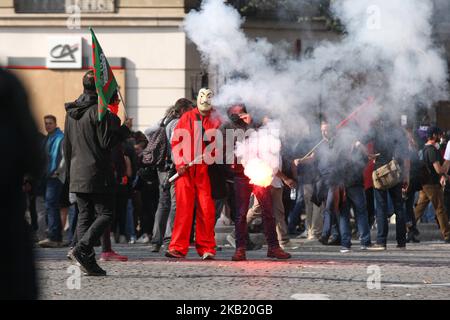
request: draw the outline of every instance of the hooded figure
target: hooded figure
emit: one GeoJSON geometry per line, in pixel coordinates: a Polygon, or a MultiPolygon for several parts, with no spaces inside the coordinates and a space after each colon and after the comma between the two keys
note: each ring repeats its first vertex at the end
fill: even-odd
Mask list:
{"type": "Polygon", "coordinates": [[[102,120],[98,121],[98,97],[95,91],[95,81],[93,71],[88,71],[83,80],[84,92],[75,102],[66,104],[66,116],[65,129],[64,152],[67,165],[70,192],[76,194],[79,213],[76,236],[78,243],[68,254],[72,261],[78,263],[86,274],[98,276],[106,275],[106,272],[97,265],[93,248],[109,225],[113,216],[115,180],[112,165],[112,148],[127,138],[130,133],[131,121],[127,121],[124,125],[120,126],[120,118],[108,111],[102,120]]]}
{"type": "Polygon", "coordinates": [[[65,158],[67,162],[67,172],[70,178],[70,192],[75,193],[112,193],[114,190],[114,177],[112,165],[111,152],[112,148],[119,143],[125,140],[130,133],[129,129],[125,126],[120,127],[120,119],[113,112],[108,112],[105,117],[100,123],[98,120],[98,97],[96,93],[91,91],[85,91],[75,102],[67,103],[66,108],[67,113],[65,127],[66,136],[65,145],[65,158]]]}

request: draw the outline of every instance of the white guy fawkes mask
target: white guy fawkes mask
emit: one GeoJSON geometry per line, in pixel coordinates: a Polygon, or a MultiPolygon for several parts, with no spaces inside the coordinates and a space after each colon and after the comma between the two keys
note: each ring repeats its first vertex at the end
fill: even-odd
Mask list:
{"type": "Polygon", "coordinates": [[[204,88],[203,88],[199,91],[197,99],[197,106],[200,112],[206,112],[212,109],[211,101],[213,94],[212,90],[204,88]]]}

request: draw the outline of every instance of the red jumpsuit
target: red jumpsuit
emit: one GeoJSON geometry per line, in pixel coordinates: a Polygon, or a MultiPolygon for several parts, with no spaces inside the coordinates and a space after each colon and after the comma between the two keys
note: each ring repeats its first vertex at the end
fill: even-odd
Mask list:
{"type": "MultiPolygon", "coordinates": [[[[208,252],[214,254],[216,245],[214,228],[215,226],[215,205],[211,193],[211,189],[208,171],[208,167],[204,162],[194,165],[188,169],[185,174],[177,179],[175,183],[176,205],[176,211],[171,241],[169,246],[169,250],[175,250],[185,255],[188,253],[189,244],[194,212],[194,205],[197,204],[196,209],[196,228],[195,232],[196,250],[200,256],[208,252]]],[[[206,146],[202,138],[202,130],[218,129],[220,126],[220,119],[213,110],[209,116],[202,116],[197,109],[185,113],[180,119],[175,129],[174,135],[172,139],[172,148],[174,160],[177,169],[183,165],[187,165],[197,157],[195,153],[196,148],[202,152],[206,146]],[[189,133],[189,141],[178,138],[179,129],[189,133]],[[184,148],[190,148],[190,152],[186,152],[184,148]],[[198,123],[200,119],[204,128],[198,123]],[[182,148],[179,147],[182,142],[182,148]]],[[[202,154],[198,150],[197,154],[202,154]]]]}

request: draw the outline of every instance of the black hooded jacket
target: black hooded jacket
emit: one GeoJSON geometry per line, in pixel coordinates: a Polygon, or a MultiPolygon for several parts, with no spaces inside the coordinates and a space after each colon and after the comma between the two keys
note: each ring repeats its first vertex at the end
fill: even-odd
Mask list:
{"type": "Polygon", "coordinates": [[[111,151],[113,147],[125,140],[131,132],[125,125],[120,126],[120,119],[115,115],[108,111],[100,123],[98,120],[98,97],[95,93],[89,92],[85,92],[74,102],[66,104],[66,111],[64,149],[64,153],[67,164],[67,168],[70,185],[70,192],[77,193],[113,193],[115,188],[111,151]]]}

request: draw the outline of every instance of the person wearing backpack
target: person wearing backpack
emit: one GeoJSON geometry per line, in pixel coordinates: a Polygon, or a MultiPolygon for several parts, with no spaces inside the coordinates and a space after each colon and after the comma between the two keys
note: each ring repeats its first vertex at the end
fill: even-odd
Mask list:
{"type": "Polygon", "coordinates": [[[207,161],[206,147],[210,141],[206,141],[202,138],[220,128],[221,120],[217,112],[212,108],[211,101],[213,93],[208,89],[200,89],[197,99],[197,108],[183,114],[176,126],[172,140],[172,150],[173,158],[179,178],[175,181],[176,211],[171,241],[166,256],[170,258],[184,258],[188,252],[195,205],[196,203],[196,224],[195,237],[197,253],[205,260],[214,259],[216,252],[216,246],[214,230],[215,222],[215,206],[213,198],[207,161]]]}
{"type": "Polygon", "coordinates": [[[388,206],[388,193],[392,200],[396,217],[396,232],[397,248],[401,250],[406,249],[406,224],[405,213],[403,205],[402,190],[407,189],[410,182],[410,162],[407,141],[405,132],[390,118],[386,110],[373,125],[363,142],[365,144],[370,141],[373,142],[375,157],[373,176],[374,192],[376,207],[377,238],[376,243],[369,250],[381,251],[387,249],[387,240],[389,228],[388,218],[390,213],[388,206]]]}
{"type": "MultiPolygon", "coordinates": [[[[170,241],[176,209],[175,188],[174,184],[168,184],[168,179],[173,173],[173,163],[171,153],[170,142],[177,124],[181,116],[193,108],[193,104],[189,99],[182,98],[176,101],[175,105],[167,110],[165,115],[159,124],[162,131],[159,137],[165,140],[158,143],[149,144],[144,153],[144,158],[148,163],[150,148],[157,149],[162,149],[165,151],[159,155],[164,157],[159,160],[154,161],[153,165],[156,165],[159,183],[159,199],[158,206],[156,211],[152,234],[151,244],[152,244],[151,252],[159,252],[164,241],[167,245],[170,241]],[[164,148],[158,148],[158,145],[164,145],[164,148]]],[[[152,141],[151,136],[148,141],[152,141]]]]}
{"type": "Polygon", "coordinates": [[[441,233],[446,243],[450,243],[450,231],[449,220],[444,207],[444,193],[441,184],[441,178],[446,176],[445,167],[441,165],[443,161],[440,153],[435,145],[438,141],[438,137],[441,132],[440,128],[430,127],[427,133],[427,141],[422,151],[423,155],[424,172],[422,180],[422,189],[419,194],[419,198],[415,210],[415,218],[417,222],[423,215],[427,206],[431,202],[436,213],[440,228],[441,233]]]}

